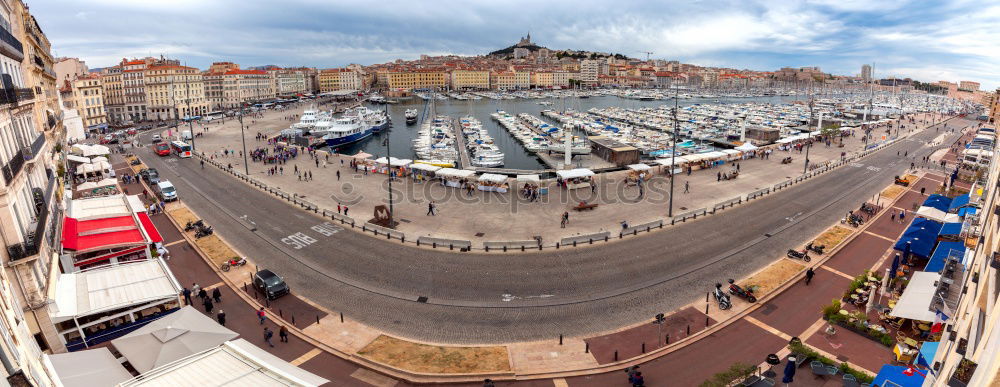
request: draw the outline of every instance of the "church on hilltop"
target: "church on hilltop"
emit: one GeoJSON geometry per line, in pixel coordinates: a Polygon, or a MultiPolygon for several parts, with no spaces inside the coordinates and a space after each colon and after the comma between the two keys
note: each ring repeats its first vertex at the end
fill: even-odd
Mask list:
{"type": "Polygon", "coordinates": [[[530,31],[526,36],[521,38],[520,40],[516,45],[516,47],[525,47],[535,45],[531,42],[530,31]]]}

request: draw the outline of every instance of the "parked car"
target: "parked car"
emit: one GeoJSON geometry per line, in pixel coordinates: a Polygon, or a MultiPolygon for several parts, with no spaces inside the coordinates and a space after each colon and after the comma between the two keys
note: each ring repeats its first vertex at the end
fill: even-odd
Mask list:
{"type": "Polygon", "coordinates": [[[160,135],[158,134],[154,134],[151,138],[151,143],[155,143],[154,144],[162,141],[162,139],[160,135]]]}
{"type": "Polygon", "coordinates": [[[264,294],[270,301],[289,293],[289,288],[285,282],[281,277],[267,269],[263,269],[254,274],[253,281],[254,288],[264,294]]]}
{"type": "Polygon", "coordinates": [[[140,172],[140,177],[144,180],[149,184],[154,185],[160,183],[160,178],[158,172],[155,168],[149,168],[140,172]]]}
{"type": "Polygon", "coordinates": [[[168,181],[161,181],[154,186],[155,192],[160,199],[165,202],[173,201],[178,199],[176,188],[168,181]]]}

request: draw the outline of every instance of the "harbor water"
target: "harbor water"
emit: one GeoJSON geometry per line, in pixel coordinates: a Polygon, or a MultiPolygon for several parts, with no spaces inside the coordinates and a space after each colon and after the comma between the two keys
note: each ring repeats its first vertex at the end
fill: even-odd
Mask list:
{"type": "MultiPolygon", "coordinates": [[[[470,114],[480,121],[494,139],[495,143],[505,154],[504,168],[530,170],[544,169],[548,168],[538,157],[527,151],[517,139],[489,116],[501,109],[511,114],[526,113],[534,115],[553,125],[562,126],[557,122],[540,114],[544,110],[556,110],[571,109],[583,112],[595,107],[599,108],[615,106],[630,109],[667,105],[673,107],[674,100],[643,101],[612,96],[596,96],[587,98],[560,98],[496,100],[484,98],[480,100],[432,100],[436,114],[459,118],[470,114]],[[552,105],[540,105],[546,100],[552,105]]],[[[394,104],[368,106],[373,109],[388,109],[393,128],[374,135],[370,138],[339,149],[338,153],[349,154],[364,152],[380,157],[391,153],[393,157],[411,159],[416,157],[412,147],[412,139],[416,137],[419,127],[427,117],[431,102],[415,97],[394,104]],[[416,109],[421,113],[418,122],[412,125],[406,125],[404,114],[406,109],[416,109]]],[[[681,99],[678,105],[742,103],[754,102],[759,103],[780,104],[809,99],[808,95],[736,98],[699,98],[681,99]]],[[[585,132],[579,131],[575,135],[586,136],[585,132]]]]}

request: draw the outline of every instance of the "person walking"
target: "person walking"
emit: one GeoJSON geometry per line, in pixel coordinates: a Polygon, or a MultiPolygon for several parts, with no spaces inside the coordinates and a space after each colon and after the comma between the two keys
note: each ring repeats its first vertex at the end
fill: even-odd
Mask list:
{"type": "Polygon", "coordinates": [[[633,377],[631,382],[633,387],[644,387],[644,379],[641,372],[636,372],[636,373],[633,377]]]}
{"type": "Polygon", "coordinates": [[[224,311],[220,309],[217,315],[217,320],[220,325],[225,326],[226,320],[226,315],[224,311]]]}
{"type": "Polygon", "coordinates": [[[428,208],[427,215],[430,216],[435,216],[435,211],[434,213],[435,207],[433,200],[428,203],[428,208]]]}
{"type": "Polygon", "coordinates": [[[348,206],[345,205],[343,208],[344,212],[344,215],[347,216],[348,214],[348,206]]]}
{"type": "Polygon", "coordinates": [[[288,331],[286,327],[282,325],[279,329],[279,341],[287,343],[288,341],[288,331]]]}
{"type": "Polygon", "coordinates": [[[258,311],[256,312],[259,320],[259,325],[263,325],[266,319],[266,314],[265,309],[264,307],[260,307],[258,311]]]}
{"type": "Polygon", "coordinates": [[[920,192],[922,196],[925,195],[925,191],[926,187],[921,187],[921,188],[920,192]]]}
{"type": "Polygon", "coordinates": [[[896,214],[895,212],[891,212],[891,220],[894,224],[896,221],[896,214]]]}
{"type": "Polygon", "coordinates": [[[268,327],[264,327],[264,340],[270,347],[274,347],[273,342],[272,344],[271,340],[273,336],[273,331],[271,331],[268,327]]]}
{"type": "Polygon", "coordinates": [[[689,182],[687,181],[685,181],[684,189],[683,193],[689,193],[689,182]]]}
{"type": "Polygon", "coordinates": [[[905,223],[905,208],[904,210],[900,210],[899,217],[900,223],[905,223]]]}
{"type": "Polygon", "coordinates": [[[339,170],[337,170],[336,173],[336,177],[337,181],[340,181],[341,175],[339,170]]]}
{"type": "Polygon", "coordinates": [[[210,315],[211,314],[214,307],[214,305],[211,299],[206,297],[205,299],[204,297],[203,303],[206,313],[210,315]]]}
{"type": "Polygon", "coordinates": [[[185,287],[184,287],[182,291],[182,294],[184,298],[186,305],[190,305],[192,304],[191,295],[191,290],[185,287]]]}
{"type": "Polygon", "coordinates": [[[569,214],[568,212],[564,212],[562,216],[562,228],[565,228],[569,221],[569,214]]]}
{"type": "Polygon", "coordinates": [[[219,287],[215,287],[217,288],[214,288],[212,294],[212,299],[213,297],[215,303],[222,303],[221,299],[222,295],[220,289],[219,291],[219,287]]]}
{"type": "Polygon", "coordinates": [[[201,290],[200,286],[196,283],[193,283],[191,290],[191,294],[195,295],[199,295],[200,290],[201,290]]]}
{"type": "Polygon", "coordinates": [[[815,274],[815,273],[811,267],[808,269],[807,270],[805,275],[806,277],[806,285],[809,285],[811,281],[815,274]]]}
{"type": "Polygon", "coordinates": [[[207,298],[208,298],[208,294],[206,289],[202,288],[203,289],[200,289],[198,293],[198,297],[203,301],[207,298]]]}
{"type": "Polygon", "coordinates": [[[636,366],[628,367],[625,370],[626,374],[627,372],[628,381],[630,384],[634,382],[635,377],[639,371],[638,372],[639,365],[634,365],[636,366]]]}

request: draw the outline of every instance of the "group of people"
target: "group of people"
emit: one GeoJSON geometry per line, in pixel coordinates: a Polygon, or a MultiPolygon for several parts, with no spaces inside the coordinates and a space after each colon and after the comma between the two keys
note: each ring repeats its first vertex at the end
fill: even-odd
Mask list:
{"type": "Polygon", "coordinates": [[[539,196],[539,186],[532,184],[526,184],[518,191],[521,197],[530,201],[533,202],[537,200],[539,196]]]}

